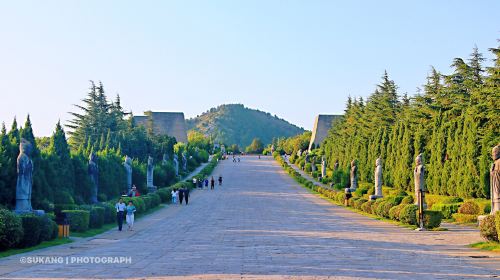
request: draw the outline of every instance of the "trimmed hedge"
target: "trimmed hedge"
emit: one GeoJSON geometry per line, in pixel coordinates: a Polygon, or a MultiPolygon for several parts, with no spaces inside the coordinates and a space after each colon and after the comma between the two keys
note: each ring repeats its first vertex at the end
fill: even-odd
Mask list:
{"type": "Polygon", "coordinates": [[[473,214],[468,214],[456,213],[452,215],[452,216],[455,221],[459,223],[477,223],[478,219],[477,220],[478,216],[473,214]]]}
{"type": "Polygon", "coordinates": [[[100,228],[103,226],[105,217],[105,208],[103,207],[98,206],[94,206],[90,209],[89,218],[89,228],[100,228]]]}
{"type": "Polygon", "coordinates": [[[499,241],[499,237],[496,226],[495,220],[495,216],[493,215],[488,215],[479,223],[480,233],[481,237],[482,237],[488,241],[492,241],[497,242],[499,241]]]}
{"type": "Polygon", "coordinates": [[[424,210],[424,227],[428,229],[438,228],[441,224],[442,218],[443,218],[443,214],[439,211],[428,210],[424,210]]]}
{"type": "Polygon", "coordinates": [[[496,229],[499,236],[499,240],[500,238],[500,211],[496,211],[494,215],[495,215],[495,219],[496,229]]]}
{"type": "Polygon", "coordinates": [[[403,223],[411,225],[417,225],[417,216],[418,206],[417,206],[413,204],[408,204],[403,207],[400,212],[399,216],[399,220],[403,223]]]}
{"type": "Polygon", "coordinates": [[[109,202],[105,202],[107,203],[102,203],[101,202],[100,207],[104,208],[104,223],[111,223],[115,221],[116,219],[116,210],[114,204],[113,204],[109,202]]]}
{"type": "Polygon", "coordinates": [[[0,209],[0,251],[3,250],[15,247],[21,240],[21,238],[24,234],[21,218],[16,215],[12,212],[8,210],[4,209],[0,209]]]}
{"type": "Polygon", "coordinates": [[[90,215],[90,211],[82,210],[63,210],[62,213],[66,213],[69,219],[70,225],[70,231],[83,232],[87,230],[88,230],[89,226],[90,215]]]}
{"type": "Polygon", "coordinates": [[[24,248],[34,246],[40,243],[41,241],[40,237],[42,229],[42,221],[40,217],[32,214],[26,214],[20,216],[24,233],[17,247],[24,248]]]}
{"type": "Polygon", "coordinates": [[[481,210],[478,204],[472,201],[467,201],[463,203],[462,204],[458,209],[458,213],[462,214],[475,215],[479,215],[481,212],[481,210]]]}
{"type": "Polygon", "coordinates": [[[445,219],[451,219],[453,214],[457,213],[459,208],[461,204],[459,203],[449,204],[445,204],[437,203],[432,206],[431,210],[438,211],[440,211],[445,219]]]}
{"type": "MultiPolygon", "coordinates": [[[[54,228],[54,224],[56,224],[49,216],[45,215],[43,216],[39,216],[40,228],[41,228],[40,237],[39,243],[44,241],[48,241],[53,239],[54,233],[53,234],[54,228]]],[[[56,227],[57,229],[57,224],[56,227]]]]}

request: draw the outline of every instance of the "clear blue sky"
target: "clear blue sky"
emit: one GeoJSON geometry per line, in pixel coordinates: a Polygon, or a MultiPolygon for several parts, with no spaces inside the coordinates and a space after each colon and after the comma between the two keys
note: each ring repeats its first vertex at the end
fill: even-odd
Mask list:
{"type": "Polygon", "coordinates": [[[347,95],[367,97],[374,89],[385,69],[399,86],[402,93],[414,94],[424,82],[431,65],[447,74],[454,57],[467,57],[475,45],[489,58],[488,48],[498,46],[497,40],[500,36],[500,1],[420,1],[180,1],[62,1],[0,1],[0,119],[9,126],[15,115],[22,124],[30,112],[36,136],[50,135],[58,119],[64,122],[69,118],[68,111],[75,110],[72,106],[85,96],[89,85],[88,80],[101,80],[110,96],[121,95],[123,107],[137,114],[149,109],[163,111],[184,111],[187,117],[192,117],[222,103],[240,103],[275,114],[307,129],[312,129],[314,116],[320,113],[342,113],[347,95]]]}

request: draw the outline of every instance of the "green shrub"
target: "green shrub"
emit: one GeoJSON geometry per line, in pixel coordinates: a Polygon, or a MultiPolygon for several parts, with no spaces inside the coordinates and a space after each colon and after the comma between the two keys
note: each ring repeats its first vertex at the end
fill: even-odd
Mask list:
{"type": "Polygon", "coordinates": [[[353,196],[357,197],[361,197],[365,194],[367,194],[370,187],[365,185],[361,185],[363,186],[360,186],[354,191],[353,196]]]}
{"type": "Polygon", "coordinates": [[[343,204],[344,202],[345,194],[341,192],[340,192],[335,195],[335,199],[338,203],[343,204]]]}
{"type": "Polygon", "coordinates": [[[69,192],[59,190],[54,193],[54,203],[57,204],[75,204],[75,202],[73,198],[69,192]]]}
{"type": "Polygon", "coordinates": [[[116,210],[115,205],[109,202],[105,202],[107,203],[101,203],[100,206],[104,208],[104,223],[110,223],[115,221],[116,217],[116,210]]]}
{"type": "Polygon", "coordinates": [[[377,215],[378,215],[385,218],[390,218],[390,209],[396,206],[398,206],[398,202],[397,204],[398,199],[390,199],[380,204],[377,209],[377,215]]]}
{"type": "Polygon", "coordinates": [[[353,205],[355,209],[362,210],[361,207],[361,206],[369,200],[362,198],[359,199],[355,200],[354,205],[353,205]]]}
{"type": "Polygon", "coordinates": [[[443,214],[439,211],[428,210],[424,210],[424,227],[428,229],[438,228],[441,224],[442,218],[443,218],[443,214]]]}
{"type": "Polygon", "coordinates": [[[312,171],[312,168],[310,163],[306,163],[305,166],[305,170],[304,171],[309,173],[310,172],[312,171]]]}
{"type": "Polygon", "coordinates": [[[51,240],[56,239],[58,236],[59,229],[57,223],[54,221],[53,220],[52,226],[53,230],[52,228],[52,235],[51,240]]]}
{"type": "Polygon", "coordinates": [[[406,191],[402,190],[398,190],[394,195],[396,196],[407,197],[408,195],[408,193],[406,191]]]}
{"type": "Polygon", "coordinates": [[[171,203],[172,198],[171,195],[171,188],[162,188],[158,190],[157,193],[160,197],[162,203],[171,203]]]}
{"type": "Polygon", "coordinates": [[[445,204],[437,203],[432,206],[431,210],[438,211],[440,211],[445,219],[451,219],[453,214],[457,213],[460,206],[460,203],[449,204],[445,204]]]}
{"type": "Polygon", "coordinates": [[[479,215],[481,212],[480,208],[478,204],[472,201],[467,201],[463,203],[462,204],[458,209],[458,213],[462,214],[475,215],[479,215]]]}
{"type": "Polygon", "coordinates": [[[23,232],[24,233],[18,245],[21,248],[31,247],[36,245],[41,242],[40,236],[42,229],[42,221],[39,217],[32,214],[26,214],[20,216],[22,222],[23,232]]]}
{"type": "Polygon", "coordinates": [[[3,250],[15,247],[21,240],[24,233],[23,231],[22,222],[20,218],[16,215],[10,211],[5,209],[0,209],[0,251],[3,250]]]}
{"type": "Polygon", "coordinates": [[[405,196],[401,202],[400,204],[413,204],[414,200],[415,199],[411,196],[405,196]]]}
{"type": "Polygon", "coordinates": [[[370,213],[372,212],[372,208],[371,210],[372,204],[375,202],[373,201],[368,201],[366,202],[361,205],[361,209],[363,212],[370,213]]]}
{"type": "Polygon", "coordinates": [[[385,202],[385,199],[379,199],[375,200],[371,206],[371,214],[373,214],[377,215],[378,208],[381,203],[385,202]]]}
{"type": "Polygon", "coordinates": [[[494,217],[495,215],[495,219],[496,229],[499,236],[498,237],[500,240],[500,211],[496,211],[498,212],[495,212],[494,217]]]}
{"type": "Polygon", "coordinates": [[[89,227],[90,211],[84,210],[64,210],[61,212],[66,214],[69,220],[70,226],[70,231],[82,232],[87,231],[89,227]]]}
{"type": "Polygon", "coordinates": [[[401,222],[406,224],[413,225],[417,225],[417,214],[418,208],[416,205],[412,204],[408,204],[403,207],[400,212],[399,219],[401,222]]]}
{"type": "Polygon", "coordinates": [[[55,204],[54,207],[54,213],[55,215],[59,215],[62,211],[63,210],[76,210],[80,207],[78,205],[74,204],[55,204]]]}
{"type": "Polygon", "coordinates": [[[94,206],[90,209],[90,214],[89,227],[92,228],[100,228],[103,226],[105,217],[105,209],[104,207],[94,206]]]}
{"type": "Polygon", "coordinates": [[[399,221],[400,219],[400,213],[403,208],[409,204],[401,204],[396,206],[395,206],[390,209],[389,212],[389,218],[393,220],[399,221]]]}
{"type": "Polygon", "coordinates": [[[480,222],[479,226],[480,230],[480,235],[488,241],[492,241],[497,242],[499,241],[499,237],[496,226],[495,221],[495,216],[493,215],[488,215],[480,222]]]}
{"type": "Polygon", "coordinates": [[[161,201],[160,195],[156,193],[152,193],[147,195],[150,198],[151,202],[151,208],[154,208],[160,205],[161,201]]]}
{"type": "Polygon", "coordinates": [[[463,199],[459,197],[448,197],[446,198],[445,198],[438,203],[443,204],[455,204],[462,203],[463,201],[463,199]]]}
{"type": "Polygon", "coordinates": [[[55,223],[49,216],[45,215],[39,217],[40,227],[40,238],[39,242],[41,242],[51,240],[54,234],[53,232],[55,223]]]}
{"type": "Polygon", "coordinates": [[[478,215],[470,214],[469,214],[456,213],[452,215],[452,217],[456,222],[461,223],[477,223],[477,219],[478,215]]]}

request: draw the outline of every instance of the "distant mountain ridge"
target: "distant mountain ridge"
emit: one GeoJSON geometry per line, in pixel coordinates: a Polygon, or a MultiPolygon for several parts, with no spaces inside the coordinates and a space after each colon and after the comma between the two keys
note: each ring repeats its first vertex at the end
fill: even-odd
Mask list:
{"type": "Polygon", "coordinates": [[[285,120],[262,111],[248,108],[241,104],[224,104],[210,110],[194,118],[186,120],[188,130],[193,130],[198,131],[219,141],[228,145],[237,144],[243,148],[249,145],[254,138],[260,138],[263,143],[267,145],[272,142],[272,138],[283,137],[288,137],[303,133],[304,129],[290,123],[285,120]]]}

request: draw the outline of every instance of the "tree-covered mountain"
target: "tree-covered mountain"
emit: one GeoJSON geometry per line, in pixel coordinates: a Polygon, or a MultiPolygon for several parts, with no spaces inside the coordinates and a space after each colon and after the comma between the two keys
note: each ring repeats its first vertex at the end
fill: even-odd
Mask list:
{"type": "Polygon", "coordinates": [[[236,144],[243,148],[251,144],[254,138],[258,138],[265,144],[271,143],[273,138],[282,137],[287,137],[303,133],[304,129],[296,126],[276,116],[272,116],[271,114],[257,110],[248,108],[241,104],[227,104],[213,108],[199,116],[187,120],[187,125],[189,130],[195,130],[212,137],[212,139],[217,140],[228,145],[232,144],[236,144]]]}

